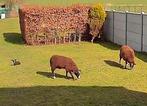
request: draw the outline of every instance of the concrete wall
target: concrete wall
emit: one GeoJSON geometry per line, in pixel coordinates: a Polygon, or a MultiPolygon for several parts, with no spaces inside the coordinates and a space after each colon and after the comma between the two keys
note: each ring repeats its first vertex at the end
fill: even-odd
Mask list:
{"type": "Polygon", "coordinates": [[[106,21],[104,27],[104,33],[106,37],[106,39],[117,44],[122,45],[126,44],[128,45],[137,51],[147,52],[147,15],[145,14],[139,14],[124,12],[108,11],[107,12],[107,16],[106,21]]]}

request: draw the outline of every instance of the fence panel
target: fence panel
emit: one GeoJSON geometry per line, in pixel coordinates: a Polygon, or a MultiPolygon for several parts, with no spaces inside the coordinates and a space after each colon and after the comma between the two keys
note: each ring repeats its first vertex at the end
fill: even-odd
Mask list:
{"type": "Polygon", "coordinates": [[[147,15],[144,15],[143,18],[143,51],[146,52],[147,52],[147,15]]]}
{"type": "Polygon", "coordinates": [[[107,40],[113,42],[113,12],[111,11],[109,12],[107,12],[107,16],[104,27],[104,34],[107,40]]]}
{"type": "Polygon", "coordinates": [[[125,38],[126,24],[126,18],[125,13],[117,12],[115,12],[114,15],[115,19],[114,17],[114,43],[121,45],[124,45],[125,43],[125,38]]]}
{"type": "Polygon", "coordinates": [[[142,51],[147,52],[147,14],[128,13],[118,12],[111,11],[107,11],[107,17],[106,22],[104,28],[104,32],[106,36],[107,40],[108,40],[117,44],[122,45],[126,44],[128,45],[137,51],[142,51]]]}
{"type": "Polygon", "coordinates": [[[142,19],[141,21],[142,17],[141,19],[141,14],[133,14],[129,13],[128,15],[127,24],[128,28],[127,26],[127,44],[131,47],[135,49],[137,51],[141,51],[141,36],[142,32],[141,34],[142,28],[142,19]]]}

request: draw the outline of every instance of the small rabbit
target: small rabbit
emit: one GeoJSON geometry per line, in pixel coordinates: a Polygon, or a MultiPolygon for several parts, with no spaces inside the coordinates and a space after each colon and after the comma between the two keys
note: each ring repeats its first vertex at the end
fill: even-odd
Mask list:
{"type": "Polygon", "coordinates": [[[21,64],[20,61],[19,61],[16,59],[12,59],[11,62],[12,60],[12,65],[15,66],[16,65],[20,65],[21,64]]]}

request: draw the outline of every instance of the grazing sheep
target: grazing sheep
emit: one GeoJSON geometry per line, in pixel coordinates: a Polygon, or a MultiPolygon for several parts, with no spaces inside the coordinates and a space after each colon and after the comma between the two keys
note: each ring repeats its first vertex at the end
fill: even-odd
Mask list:
{"type": "Polygon", "coordinates": [[[125,62],[125,70],[128,62],[129,63],[131,68],[135,67],[133,66],[136,65],[134,60],[135,54],[133,49],[126,45],[123,45],[120,49],[120,55],[119,53],[120,58],[119,63],[121,63],[121,61],[122,57],[125,62]]]}
{"type": "Polygon", "coordinates": [[[12,59],[14,60],[10,60],[12,61],[12,65],[15,66],[16,65],[20,65],[21,64],[20,61],[19,61],[15,59],[12,59]]]}
{"type": "Polygon", "coordinates": [[[50,59],[50,64],[53,77],[54,79],[55,77],[55,73],[54,72],[56,68],[61,69],[65,69],[66,73],[66,77],[68,77],[68,73],[70,73],[70,76],[71,74],[73,81],[74,79],[73,72],[79,80],[80,76],[80,71],[74,61],[70,58],[62,56],[57,55],[53,55],[50,59]]]}

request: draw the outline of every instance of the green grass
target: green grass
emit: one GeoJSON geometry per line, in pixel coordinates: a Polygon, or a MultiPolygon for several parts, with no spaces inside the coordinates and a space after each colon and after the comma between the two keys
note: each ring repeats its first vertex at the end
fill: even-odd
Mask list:
{"type": "MultiPolygon", "coordinates": [[[[69,5],[82,3],[83,4],[92,4],[101,3],[105,5],[106,4],[111,4],[109,5],[110,6],[106,5],[107,9],[115,10],[119,11],[123,11],[138,12],[140,13],[142,11],[147,12],[147,0],[35,0],[35,3],[34,0],[23,0],[24,5],[25,4],[34,5],[50,5],[63,6],[67,6],[69,5]],[[140,6],[141,5],[143,6],[140,6]]],[[[8,0],[0,0],[0,2],[4,2],[8,0]]]]}
{"type": "MultiPolygon", "coordinates": [[[[138,12],[140,13],[142,11],[147,12],[147,0],[35,0],[35,3],[34,0],[23,0],[24,5],[25,4],[34,5],[49,5],[53,6],[51,5],[62,6],[67,6],[69,5],[82,3],[83,4],[91,4],[91,5],[93,4],[100,3],[104,4],[107,8],[107,9],[111,9],[111,10],[113,9],[119,11],[123,11],[138,12]],[[111,5],[108,5],[109,3],[111,5]],[[142,6],[139,5],[141,4],[142,6]],[[107,5],[105,5],[106,3],[107,5]]],[[[0,0],[0,2],[4,2],[7,0],[0,0]]]]}
{"type": "Polygon", "coordinates": [[[49,105],[58,106],[64,105],[71,106],[96,106],[118,106],[122,105],[127,106],[146,106],[147,104],[147,55],[141,53],[137,53],[136,62],[137,64],[133,70],[126,70],[119,67],[123,67],[118,64],[119,47],[111,43],[104,42],[93,44],[87,42],[83,42],[80,44],[69,44],[57,45],[35,46],[28,46],[23,43],[20,32],[17,18],[10,19],[0,20],[0,106],[27,106],[25,105],[34,106],[45,106],[49,105]],[[51,71],[49,65],[49,58],[55,54],[62,55],[72,57],[82,71],[81,74],[81,79],[76,81],[70,80],[65,79],[65,71],[61,70],[56,70],[57,78],[53,80],[49,76],[51,71]],[[11,61],[9,60],[16,58],[20,60],[22,64],[18,66],[11,66],[11,61]]]}
{"type": "MultiPolygon", "coordinates": [[[[75,3],[104,3],[119,4],[147,4],[147,1],[145,0],[139,0],[141,1],[135,0],[35,0],[35,4],[44,4],[42,5],[46,4],[45,5],[52,4],[56,5],[54,4],[59,5],[67,5],[75,3]]],[[[25,0],[26,3],[29,3],[34,4],[34,0],[25,0]]]]}
{"type": "MultiPolygon", "coordinates": [[[[25,4],[26,3],[33,4],[37,4],[42,5],[40,4],[45,5],[53,4],[56,5],[69,5],[75,3],[99,3],[97,2],[104,3],[119,4],[147,4],[147,1],[145,0],[35,0],[35,3],[34,0],[23,0],[25,4]]],[[[0,2],[3,2],[7,0],[5,0],[0,0],[0,2]]]]}

